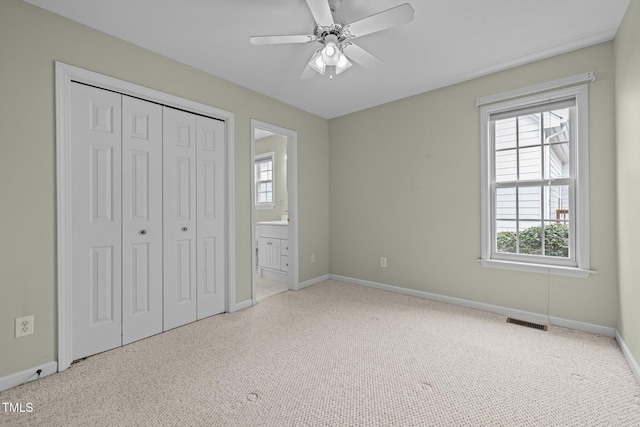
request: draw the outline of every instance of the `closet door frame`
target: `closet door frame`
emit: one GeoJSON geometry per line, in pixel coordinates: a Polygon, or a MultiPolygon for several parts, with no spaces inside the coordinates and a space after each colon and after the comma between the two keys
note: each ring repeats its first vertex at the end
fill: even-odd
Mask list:
{"type": "Polygon", "coordinates": [[[58,315],[58,372],[66,369],[72,364],[72,338],[71,269],[71,227],[72,223],[71,186],[71,152],[70,148],[71,86],[72,81],[82,83],[175,108],[225,121],[226,143],[226,169],[225,214],[226,232],[225,236],[227,257],[225,269],[226,279],[226,293],[225,312],[236,312],[235,293],[235,178],[234,141],[235,117],[234,113],[189,100],[56,61],[55,65],[56,77],[56,157],[57,201],[57,271],[58,315]]]}

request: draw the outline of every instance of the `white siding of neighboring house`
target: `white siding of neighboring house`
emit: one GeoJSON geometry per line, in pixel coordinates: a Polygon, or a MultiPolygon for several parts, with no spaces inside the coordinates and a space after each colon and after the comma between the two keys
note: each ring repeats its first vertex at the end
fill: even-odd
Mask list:
{"type": "MultiPolygon", "coordinates": [[[[546,219],[555,222],[557,209],[568,209],[568,189],[559,187],[551,187],[547,195],[541,194],[542,189],[538,187],[520,187],[519,192],[519,208],[520,231],[533,226],[541,226],[541,196],[547,201],[546,219]]],[[[520,180],[538,180],[543,178],[540,126],[540,114],[533,114],[519,117],[520,133],[520,148],[519,152],[520,170],[520,180]]],[[[507,149],[509,150],[496,152],[496,178],[498,182],[508,182],[517,180],[516,157],[516,118],[496,121],[495,132],[496,149],[507,149]]],[[[516,231],[516,188],[504,188],[497,191],[496,218],[509,220],[497,222],[497,232],[506,231],[516,231]]],[[[549,152],[548,161],[544,175],[551,178],[568,176],[568,144],[551,146],[546,148],[549,152]]],[[[561,129],[559,118],[552,114],[545,114],[545,137],[547,138],[561,129]]],[[[548,140],[551,142],[568,141],[568,135],[564,132],[548,140]]]]}

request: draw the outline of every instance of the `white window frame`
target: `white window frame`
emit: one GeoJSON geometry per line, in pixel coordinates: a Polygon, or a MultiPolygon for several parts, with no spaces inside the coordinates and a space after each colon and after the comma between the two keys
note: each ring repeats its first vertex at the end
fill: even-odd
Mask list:
{"type": "Polygon", "coordinates": [[[260,154],[254,156],[254,172],[255,180],[254,184],[255,192],[255,209],[275,209],[275,186],[276,178],[275,174],[276,170],[275,159],[275,152],[268,152],[260,154]],[[272,202],[260,203],[258,200],[259,195],[258,188],[259,181],[258,180],[259,175],[257,169],[257,164],[265,161],[271,161],[272,169],[272,177],[271,181],[272,185],[272,202]]]}
{"type": "MultiPolygon", "coordinates": [[[[499,100],[499,96],[487,97],[487,103],[480,108],[481,120],[481,158],[482,252],[481,264],[486,267],[586,278],[590,275],[589,222],[589,202],[588,111],[588,84],[583,84],[561,89],[551,90],[558,86],[551,82],[547,85],[549,90],[529,96],[524,89],[521,97],[507,96],[511,99],[500,102],[488,103],[499,100]],[[518,254],[498,254],[495,249],[495,185],[495,163],[494,142],[491,137],[491,129],[490,116],[494,114],[552,102],[575,97],[575,119],[572,124],[571,153],[571,230],[570,237],[573,241],[574,255],[571,260],[549,257],[535,257],[518,254]]],[[[536,89],[544,89],[544,86],[537,86],[536,89]]],[[[483,104],[479,99],[477,105],[483,104]]]]}

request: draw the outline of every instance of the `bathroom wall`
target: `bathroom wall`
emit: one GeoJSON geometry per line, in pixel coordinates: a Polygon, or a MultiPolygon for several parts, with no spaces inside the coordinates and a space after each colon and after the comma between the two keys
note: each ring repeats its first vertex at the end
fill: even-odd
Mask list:
{"type": "Polygon", "coordinates": [[[287,138],[280,135],[274,135],[255,141],[255,155],[270,152],[274,152],[274,197],[275,207],[272,209],[256,209],[255,214],[256,222],[267,221],[280,220],[282,215],[288,212],[287,170],[287,138]]]}

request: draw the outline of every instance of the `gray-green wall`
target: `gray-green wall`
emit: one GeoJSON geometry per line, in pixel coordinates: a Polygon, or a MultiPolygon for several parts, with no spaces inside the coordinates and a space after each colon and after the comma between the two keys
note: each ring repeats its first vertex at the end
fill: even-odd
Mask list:
{"type": "Polygon", "coordinates": [[[55,112],[54,61],[59,61],[206,104],[235,113],[235,145],[236,301],[251,299],[251,250],[250,173],[252,162],[250,151],[251,118],[298,132],[300,282],[328,274],[328,121],[226,81],[76,23],[18,0],[1,0],[0,5],[0,377],[57,359],[56,229],[55,112]],[[14,339],[14,318],[35,314],[35,335],[14,339]],[[316,254],[316,263],[305,262],[312,253],[316,254]]]}
{"type": "Polygon", "coordinates": [[[614,159],[614,69],[613,42],[595,46],[415,96],[331,120],[330,127],[330,271],[334,274],[544,314],[548,305],[551,316],[612,327],[616,327],[618,310],[614,159]],[[480,114],[474,103],[477,98],[585,72],[595,70],[598,79],[589,86],[591,268],[598,273],[583,279],[483,268],[478,261],[481,255],[480,190],[480,114]],[[380,268],[381,256],[387,257],[388,268],[380,268]]]}
{"type": "Polygon", "coordinates": [[[640,362],[640,229],[637,224],[640,213],[640,2],[632,0],[615,40],[616,100],[617,189],[618,241],[620,305],[618,327],[620,333],[633,355],[636,361],[640,362]]]}

